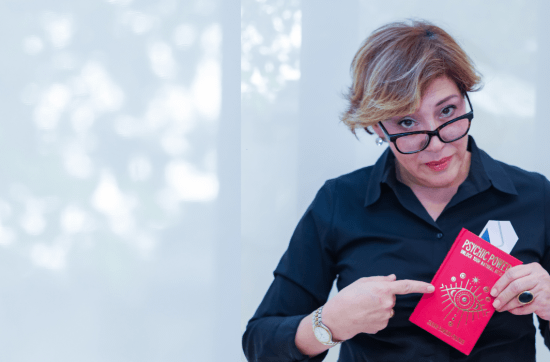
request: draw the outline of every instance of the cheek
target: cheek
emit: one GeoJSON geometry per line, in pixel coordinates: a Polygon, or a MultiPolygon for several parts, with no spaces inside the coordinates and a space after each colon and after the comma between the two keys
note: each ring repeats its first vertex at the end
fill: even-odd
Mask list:
{"type": "Polygon", "coordinates": [[[400,165],[410,172],[410,173],[415,172],[424,164],[419,158],[420,153],[413,154],[407,155],[399,153],[395,148],[391,145],[392,150],[395,157],[400,165]]]}
{"type": "Polygon", "coordinates": [[[453,145],[455,148],[455,154],[458,158],[463,159],[467,151],[467,145],[468,141],[467,137],[464,137],[464,138],[454,143],[453,145]]]}

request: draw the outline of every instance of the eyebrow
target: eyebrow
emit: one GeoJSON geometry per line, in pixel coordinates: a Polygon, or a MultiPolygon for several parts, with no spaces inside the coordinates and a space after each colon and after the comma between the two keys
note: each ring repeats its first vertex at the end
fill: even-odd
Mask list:
{"type": "Polygon", "coordinates": [[[458,95],[454,94],[452,95],[451,95],[439,101],[436,105],[437,106],[438,106],[446,102],[450,99],[454,97],[458,97],[458,95]]]}
{"type": "MultiPolygon", "coordinates": [[[[438,102],[435,106],[437,107],[446,102],[452,98],[457,97],[457,98],[460,97],[456,94],[454,94],[449,96],[448,96],[438,102]]],[[[399,117],[399,120],[402,120],[408,118],[406,117],[411,117],[412,119],[411,115],[405,115],[407,116],[399,117]]]]}

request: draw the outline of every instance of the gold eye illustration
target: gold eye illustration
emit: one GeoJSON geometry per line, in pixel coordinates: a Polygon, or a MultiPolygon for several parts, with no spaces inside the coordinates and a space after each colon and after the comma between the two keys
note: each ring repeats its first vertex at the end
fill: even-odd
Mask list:
{"type": "Polygon", "coordinates": [[[454,318],[452,318],[450,326],[454,326],[458,328],[461,324],[461,322],[467,323],[474,320],[476,316],[484,316],[488,313],[484,307],[486,301],[483,295],[483,290],[481,286],[476,286],[473,282],[470,286],[470,280],[467,280],[464,286],[462,280],[460,284],[457,282],[447,286],[442,284],[440,288],[440,295],[443,299],[442,303],[444,306],[442,311],[448,310],[447,314],[444,319],[446,320],[449,316],[454,314],[454,318]]]}
{"type": "Polygon", "coordinates": [[[478,311],[482,308],[480,303],[475,295],[470,290],[462,288],[447,288],[447,294],[451,302],[459,309],[466,312],[474,312],[478,311]]]}

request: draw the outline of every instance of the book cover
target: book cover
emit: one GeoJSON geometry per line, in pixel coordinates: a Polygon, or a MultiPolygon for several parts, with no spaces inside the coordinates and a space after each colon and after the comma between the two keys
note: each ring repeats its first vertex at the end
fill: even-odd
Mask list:
{"type": "Polygon", "coordinates": [[[511,267],[522,264],[522,262],[482,239],[466,229],[462,229],[433,279],[431,283],[436,288],[432,294],[424,294],[409,319],[413,323],[417,325],[465,354],[469,355],[495,310],[492,305],[494,298],[489,294],[491,289],[499,278],[511,267]]]}

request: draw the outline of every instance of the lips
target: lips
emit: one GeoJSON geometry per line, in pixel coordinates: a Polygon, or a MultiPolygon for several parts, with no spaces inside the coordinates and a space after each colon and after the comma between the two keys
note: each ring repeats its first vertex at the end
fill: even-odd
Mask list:
{"type": "Polygon", "coordinates": [[[437,161],[433,161],[431,162],[425,163],[425,165],[434,171],[441,171],[445,170],[448,166],[453,156],[448,156],[450,157],[443,158],[437,161]]]}

